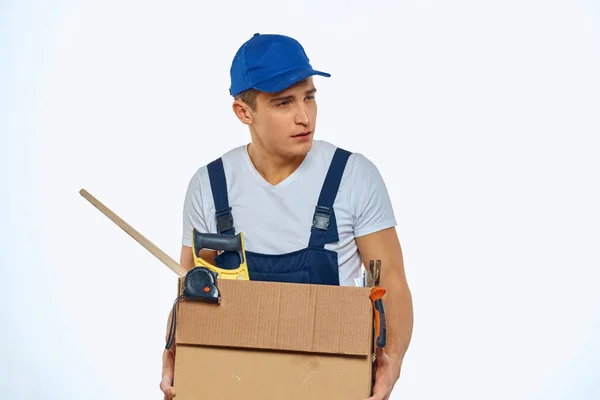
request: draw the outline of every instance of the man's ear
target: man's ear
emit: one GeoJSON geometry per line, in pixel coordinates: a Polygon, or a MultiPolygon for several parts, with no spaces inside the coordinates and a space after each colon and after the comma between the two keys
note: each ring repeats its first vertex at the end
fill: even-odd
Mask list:
{"type": "Polygon", "coordinates": [[[238,100],[234,100],[232,106],[234,113],[241,122],[249,126],[253,121],[253,114],[251,109],[249,105],[242,101],[238,100]]]}

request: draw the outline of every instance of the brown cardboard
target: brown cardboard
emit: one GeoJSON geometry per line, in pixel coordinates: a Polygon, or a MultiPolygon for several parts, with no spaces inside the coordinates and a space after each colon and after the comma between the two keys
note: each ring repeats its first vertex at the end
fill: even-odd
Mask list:
{"type": "Polygon", "coordinates": [[[373,311],[368,288],[249,281],[217,280],[222,299],[219,305],[194,301],[183,300],[179,303],[177,317],[175,372],[174,383],[178,400],[195,399],[292,399],[303,400],[336,399],[361,400],[370,396],[373,343],[373,311]]]}

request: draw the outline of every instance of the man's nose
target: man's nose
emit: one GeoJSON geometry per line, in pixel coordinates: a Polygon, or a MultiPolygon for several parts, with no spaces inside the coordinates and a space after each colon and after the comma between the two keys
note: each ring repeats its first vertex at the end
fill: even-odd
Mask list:
{"type": "Polygon", "coordinates": [[[303,125],[308,126],[310,122],[310,118],[307,107],[304,103],[302,103],[298,106],[297,111],[295,117],[295,123],[303,125]]]}

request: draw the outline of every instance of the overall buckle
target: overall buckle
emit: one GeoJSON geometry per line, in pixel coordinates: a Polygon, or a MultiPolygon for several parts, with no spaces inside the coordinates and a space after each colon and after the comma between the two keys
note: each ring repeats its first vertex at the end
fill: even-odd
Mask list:
{"type": "Polygon", "coordinates": [[[231,206],[229,208],[222,210],[216,212],[217,228],[217,233],[222,233],[231,230],[233,227],[233,218],[231,214],[231,206]]]}
{"type": "Polygon", "coordinates": [[[331,208],[323,206],[316,206],[315,212],[313,218],[313,226],[312,224],[313,229],[318,229],[326,231],[328,229],[330,222],[332,210],[331,208]]]}

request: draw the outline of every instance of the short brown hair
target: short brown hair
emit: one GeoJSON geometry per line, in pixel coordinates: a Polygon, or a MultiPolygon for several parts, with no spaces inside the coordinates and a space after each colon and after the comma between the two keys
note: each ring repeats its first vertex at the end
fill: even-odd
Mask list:
{"type": "Polygon", "coordinates": [[[249,105],[254,112],[256,108],[256,98],[260,92],[254,88],[250,88],[238,94],[234,97],[237,100],[243,101],[249,105]]]}

